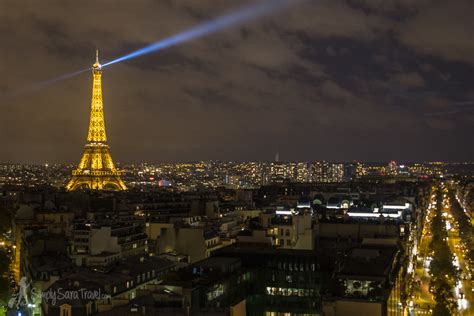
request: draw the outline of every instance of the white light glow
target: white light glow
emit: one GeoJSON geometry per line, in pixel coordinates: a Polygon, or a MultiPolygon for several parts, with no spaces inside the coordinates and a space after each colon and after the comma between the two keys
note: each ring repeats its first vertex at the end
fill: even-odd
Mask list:
{"type": "Polygon", "coordinates": [[[288,210],[277,210],[276,213],[278,215],[292,215],[292,212],[288,210]]]}
{"type": "Polygon", "coordinates": [[[396,214],[378,213],[362,213],[356,212],[358,213],[352,212],[348,212],[347,214],[352,217],[370,217],[377,218],[381,215],[385,217],[397,218],[401,217],[401,212],[397,212],[396,214]]]}

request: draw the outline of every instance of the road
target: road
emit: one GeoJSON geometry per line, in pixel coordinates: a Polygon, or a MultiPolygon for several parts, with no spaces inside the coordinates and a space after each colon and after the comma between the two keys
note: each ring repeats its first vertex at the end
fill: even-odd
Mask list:
{"type": "MultiPolygon", "coordinates": [[[[464,256],[462,248],[462,242],[459,235],[458,225],[455,223],[451,214],[452,210],[451,207],[445,209],[449,215],[448,216],[448,220],[450,223],[451,228],[448,233],[449,239],[448,243],[452,252],[456,258],[455,260],[455,264],[461,271],[461,275],[464,276],[470,273],[469,269],[466,264],[464,260],[464,256]]],[[[466,280],[461,279],[458,284],[455,290],[456,295],[459,308],[459,315],[474,315],[474,307],[473,302],[474,296],[472,290],[472,283],[469,276],[466,280]]],[[[448,202],[451,203],[459,203],[455,199],[448,202]]]]}
{"type": "MultiPolygon", "coordinates": [[[[409,315],[430,315],[435,304],[433,297],[429,291],[430,278],[429,273],[429,267],[430,259],[428,255],[428,247],[431,240],[430,223],[432,219],[436,205],[436,192],[440,188],[433,188],[430,200],[430,206],[425,219],[425,226],[423,230],[417,257],[417,262],[414,271],[414,282],[415,286],[413,287],[411,308],[409,310],[409,315]]],[[[462,271],[461,276],[466,276],[470,272],[464,259],[462,244],[459,234],[458,226],[452,215],[452,203],[458,203],[458,201],[450,201],[448,194],[443,194],[443,200],[442,202],[444,215],[443,215],[448,231],[448,245],[455,258],[453,264],[462,271]]],[[[469,277],[466,279],[461,278],[453,290],[454,295],[457,300],[458,306],[458,311],[457,315],[474,315],[474,296],[472,290],[472,283],[469,277]]]]}
{"type": "Polygon", "coordinates": [[[419,245],[419,250],[417,255],[417,259],[414,271],[414,275],[415,285],[412,294],[412,301],[411,308],[409,308],[409,314],[414,316],[417,315],[431,315],[431,311],[435,304],[432,296],[429,290],[430,277],[428,273],[429,269],[428,248],[431,238],[430,225],[426,223],[433,216],[436,199],[434,195],[434,189],[430,199],[431,211],[428,211],[425,221],[425,227],[424,227],[419,245]]]}

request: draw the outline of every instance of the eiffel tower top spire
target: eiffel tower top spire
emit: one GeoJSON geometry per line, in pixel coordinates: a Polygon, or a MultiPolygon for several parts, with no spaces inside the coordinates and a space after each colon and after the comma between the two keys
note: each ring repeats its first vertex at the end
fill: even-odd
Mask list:
{"type": "Polygon", "coordinates": [[[100,69],[101,67],[101,65],[99,61],[99,50],[96,50],[96,61],[93,65],[93,68],[97,68],[100,69]]]}
{"type": "Polygon", "coordinates": [[[98,50],[96,50],[96,62],[92,65],[93,79],[92,97],[91,108],[90,121],[87,142],[95,142],[99,143],[106,142],[107,140],[105,128],[104,115],[102,93],[102,83],[101,79],[102,73],[101,64],[99,63],[98,50]]]}

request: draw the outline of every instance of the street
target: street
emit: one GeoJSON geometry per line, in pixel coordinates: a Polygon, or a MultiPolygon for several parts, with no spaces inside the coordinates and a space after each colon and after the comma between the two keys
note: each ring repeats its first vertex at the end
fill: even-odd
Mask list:
{"type": "Polygon", "coordinates": [[[444,191],[442,202],[442,217],[448,233],[447,243],[453,256],[453,265],[460,271],[458,280],[455,287],[452,290],[457,302],[458,308],[457,315],[474,315],[473,300],[474,296],[472,291],[471,272],[464,258],[466,251],[459,234],[459,226],[454,219],[452,212],[452,203],[458,203],[458,201],[451,201],[446,193],[447,191],[442,184],[441,188],[433,187],[429,205],[424,223],[425,223],[423,230],[413,276],[413,283],[412,300],[409,304],[409,315],[427,315],[431,314],[436,303],[430,289],[430,276],[429,272],[431,260],[429,246],[432,238],[432,234],[430,224],[434,215],[434,211],[437,206],[436,193],[440,188],[444,191]]]}

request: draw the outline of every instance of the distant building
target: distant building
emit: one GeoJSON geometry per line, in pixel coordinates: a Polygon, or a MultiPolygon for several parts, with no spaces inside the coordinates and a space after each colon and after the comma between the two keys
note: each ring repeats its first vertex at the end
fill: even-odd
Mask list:
{"type": "Polygon", "coordinates": [[[397,175],[398,173],[398,167],[396,162],[392,160],[388,163],[387,172],[388,175],[397,175]]]}
{"type": "Polygon", "coordinates": [[[310,164],[310,173],[309,177],[312,182],[340,182],[344,181],[344,176],[345,174],[344,169],[344,165],[339,163],[331,163],[323,161],[318,162],[314,162],[310,164]]]}

